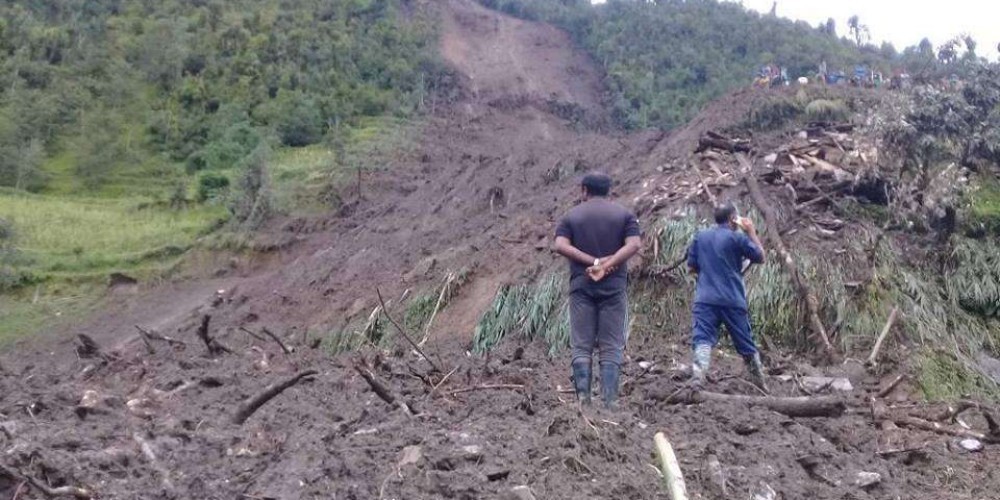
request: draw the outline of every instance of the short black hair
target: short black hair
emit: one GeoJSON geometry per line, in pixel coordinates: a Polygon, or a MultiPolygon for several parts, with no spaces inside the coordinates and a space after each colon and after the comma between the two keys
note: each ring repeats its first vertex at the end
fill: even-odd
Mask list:
{"type": "Polygon", "coordinates": [[[730,222],[736,214],[736,207],[731,203],[727,202],[717,205],[714,209],[714,219],[717,224],[724,224],[730,222]]]}
{"type": "Polygon", "coordinates": [[[611,177],[603,173],[591,173],[584,176],[580,184],[586,189],[588,194],[594,196],[608,196],[612,185],[612,181],[611,177]]]}

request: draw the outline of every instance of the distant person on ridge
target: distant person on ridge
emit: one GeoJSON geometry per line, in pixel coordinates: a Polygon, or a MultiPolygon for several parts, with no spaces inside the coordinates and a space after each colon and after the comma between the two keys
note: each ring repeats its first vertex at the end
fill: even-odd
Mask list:
{"type": "Polygon", "coordinates": [[[578,400],[583,404],[591,404],[592,356],[596,346],[599,356],[602,397],[606,407],[615,408],[618,395],[620,372],[627,335],[628,310],[626,262],[639,251],[641,244],[641,232],[635,215],[623,206],[608,199],[613,180],[605,174],[588,174],[581,181],[582,202],[567,213],[557,226],[554,250],[570,261],[570,304],[572,367],[572,379],[578,400]]]}
{"type": "Polygon", "coordinates": [[[737,351],[743,357],[753,383],[767,393],[762,363],[752,335],[742,271],[745,258],[752,263],[764,263],[765,251],[751,219],[739,217],[734,205],[728,203],[715,207],[714,212],[716,227],[700,231],[696,236],[688,252],[688,264],[690,271],[697,274],[696,293],[692,312],[693,320],[692,345],[693,349],[692,378],[697,388],[703,387],[711,361],[712,350],[718,342],[720,324],[725,324],[737,351]]]}

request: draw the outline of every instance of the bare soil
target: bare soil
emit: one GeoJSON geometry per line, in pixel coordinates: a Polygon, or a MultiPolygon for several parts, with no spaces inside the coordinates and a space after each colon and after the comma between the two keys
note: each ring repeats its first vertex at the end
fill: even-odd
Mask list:
{"type": "MultiPolygon", "coordinates": [[[[0,498],[41,499],[45,494],[25,482],[26,475],[53,488],[72,484],[104,498],[490,498],[506,496],[514,486],[528,485],[537,498],[667,498],[652,453],[652,434],[662,430],[674,444],[693,498],[752,498],[773,488],[777,499],[1000,498],[996,447],[973,453],[958,448],[957,439],[873,423],[866,398],[883,382],[854,372],[849,412],[838,418],[789,418],[768,410],[731,403],[667,404],[662,396],[683,389],[684,327],[630,348],[621,410],[578,409],[568,387],[567,359],[547,356],[542,345],[511,339],[485,359],[465,352],[473,327],[499,285],[562,264],[547,251],[552,225],[576,199],[576,181],[582,172],[605,169],[620,181],[615,192],[630,205],[672,177],[657,168],[690,154],[704,130],[726,128],[745,118],[748,96],[737,94],[710,108],[688,128],[668,136],[658,132],[627,134],[611,129],[603,103],[602,75],[563,33],[551,27],[509,18],[466,0],[447,0],[439,5],[443,25],[442,52],[461,78],[461,98],[440,106],[421,129],[416,148],[400,152],[387,168],[364,179],[361,199],[344,190],[345,208],[325,218],[275,220],[264,235],[285,244],[267,256],[239,256],[210,270],[213,276],[113,292],[113,306],[62,331],[19,342],[0,357],[0,462],[18,474],[0,473],[0,498]],[[389,354],[366,351],[334,358],[315,346],[315,339],[369,312],[377,305],[376,287],[391,298],[438,283],[447,270],[471,269],[472,280],[439,316],[427,352],[445,373],[433,373],[429,364],[401,346],[389,354]],[[239,405],[268,385],[309,369],[317,372],[266,403],[241,425],[232,422],[239,405]],[[353,365],[364,363],[408,411],[379,399],[353,365]],[[211,315],[208,333],[229,351],[210,353],[195,334],[204,316],[211,315]],[[726,495],[714,490],[707,461],[717,456],[726,480],[726,495]],[[152,353],[137,335],[136,324],[185,343],[151,340],[152,353]],[[864,488],[856,484],[859,472],[879,473],[881,481],[864,488]],[[100,346],[100,354],[81,350],[78,334],[85,334],[100,346]],[[293,352],[287,355],[261,331],[273,330],[293,352]]],[[[720,354],[713,391],[748,394],[739,362],[720,354]]],[[[777,395],[799,395],[796,383],[774,381],[777,395]]],[[[968,417],[976,429],[986,424],[968,417]]]]}

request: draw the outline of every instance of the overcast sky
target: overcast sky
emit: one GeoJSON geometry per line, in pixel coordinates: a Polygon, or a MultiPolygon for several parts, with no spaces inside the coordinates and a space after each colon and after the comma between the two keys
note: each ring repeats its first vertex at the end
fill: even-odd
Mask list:
{"type": "MultiPolygon", "coordinates": [[[[847,19],[853,15],[858,15],[862,23],[868,26],[875,42],[891,41],[899,51],[908,46],[918,44],[923,37],[929,38],[936,47],[959,34],[969,33],[978,41],[977,53],[996,61],[998,54],[997,46],[1000,41],[1000,1],[992,0],[777,0],[778,16],[807,21],[813,26],[832,17],[836,22],[839,35],[848,35],[847,19]]],[[[769,12],[774,0],[730,0],[762,13],[769,12]]],[[[596,4],[604,0],[595,0],[596,4]]]]}

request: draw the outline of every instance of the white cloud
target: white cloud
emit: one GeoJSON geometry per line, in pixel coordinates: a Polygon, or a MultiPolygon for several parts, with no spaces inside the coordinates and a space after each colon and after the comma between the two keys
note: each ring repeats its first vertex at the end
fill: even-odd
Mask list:
{"type": "MultiPolygon", "coordinates": [[[[809,22],[812,26],[831,18],[835,20],[840,35],[848,35],[847,20],[853,15],[858,15],[861,23],[867,25],[875,42],[890,41],[900,51],[906,47],[918,44],[926,36],[936,47],[960,34],[970,34],[978,41],[977,54],[997,60],[1000,33],[995,24],[1000,15],[1000,2],[993,0],[950,0],[943,2],[904,0],[778,0],[777,5],[778,16],[809,22]]],[[[765,13],[770,11],[775,0],[727,0],[742,4],[748,8],[765,13]]],[[[596,5],[606,0],[591,0],[596,5]]]]}
{"type": "MultiPolygon", "coordinates": [[[[997,46],[1000,41],[1000,32],[996,28],[995,22],[1000,12],[1000,2],[977,0],[950,0],[943,2],[900,0],[780,0],[776,3],[778,16],[807,21],[813,26],[830,18],[835,19],[840,36],[848,33],[847,20],[853,15],[858,15],[862,24],[867,25],[875,42],[890,41],[899,50],[917,43],[926,36],[937,47],[959,34],[970,34],[978,41],[977,54],[996,60],[998,54],[997,46]]],[[[769,12],[775,0],[744,0],[736,2],[759,12],[769,12]]]]}

